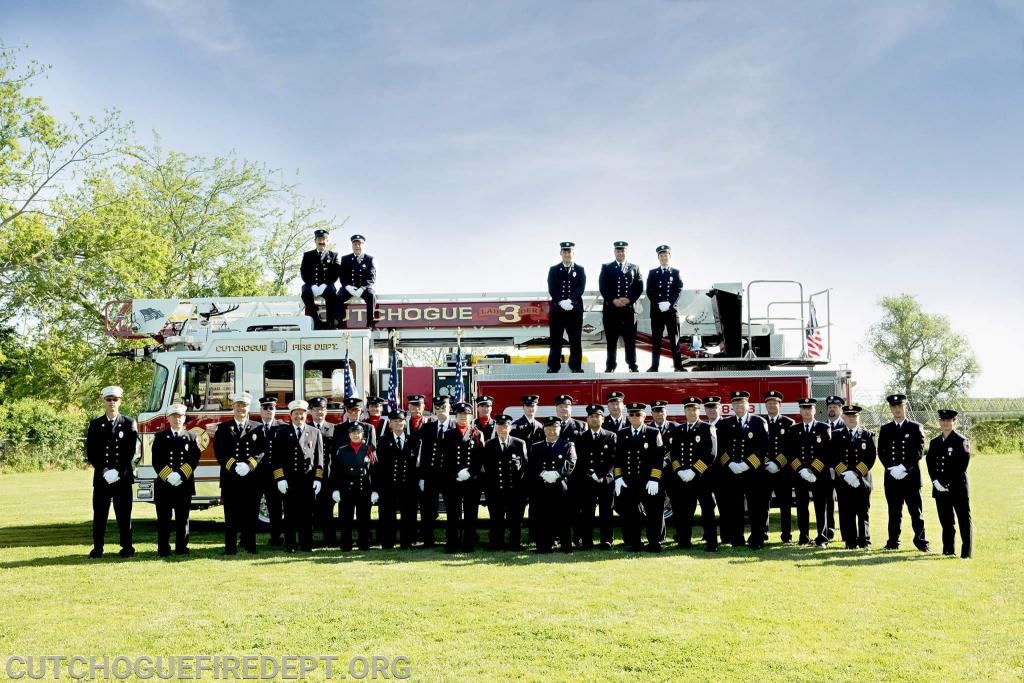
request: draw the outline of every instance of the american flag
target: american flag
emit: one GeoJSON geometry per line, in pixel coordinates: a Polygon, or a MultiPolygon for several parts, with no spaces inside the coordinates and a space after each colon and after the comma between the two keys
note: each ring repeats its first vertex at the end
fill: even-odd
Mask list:
{"type": "Polygon", "coordinates": [[[812,358],[819,358],[823,357],[824,349],[824,342],[822,337],[821,328],[818,322],[815,308],[813,302],[810,305],[809,315],[805,332],[806,347],[808,356],[812,358]]]}
{"type": "Polygon", "coordinates": [[[346,349],[346,355],[344,361],[343,370],[344,392],[344,398],[350,398],[355,395],[355,391],[350,370],[348,351],[346,349]]]}
{"type": "Polygon", "coordinates": [[[391,358],[389,372],[389,383],[387,393],[389,412],[393,412],[399,409],[398,394],[398,370],[397,357],[398,355],[397,348],[392,348],[391,353],[391,358]]]}
{"type": "Polygon", "coordinates": [[[457,350],[456,371],[456,383],[453,389],[451,396],[453,402],[460,402],[464,400],[463,395],[463,356],[460,343],[457,350]]]}

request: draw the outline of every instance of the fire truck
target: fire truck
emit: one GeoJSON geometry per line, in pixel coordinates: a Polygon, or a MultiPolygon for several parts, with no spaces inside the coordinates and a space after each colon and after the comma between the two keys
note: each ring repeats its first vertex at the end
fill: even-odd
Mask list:
{"type": "MultiPolygon", "coordinates": [[[[241,391],[276,397],[282,407],[295,398],[327,397],[329,421],[340,422],[346,395],[386,394],[393,366],[398,399],[411,394],[426,395],[428,410],[434,395],[493,396],[495,414],[521,415],[521,396],[539,394],[539,416],[554,414],[553,398],[566,393],[574,398],[574,415],[581,418],[588,403],[604,403],[609,391],[623,391],[627,401],[667,400],[669,419],[683,419],[682,400],[687,395],[728,397],[732,390],[750,391],[752,412],[765,411],[759,399],[770,388],[784,393],[783,414],[798,415],[797,397],[839,395],[849,400],[853,384],[849,370],[824,368],[829,364],[828,337],[831,325],[828,289],[808,294],[797,281],[763,281],[718,284],[708,289],[683,290],[678,303],[683,371],[651,373],[598,373],[593,362],[584,363],[584,373],[547,373],[549,299],[545,293],[524,292],[453,295],[380,295],[375,329],[365,329],[365,307],[352,303],[342,330],[316,329],[297,297],[150,299],[108,302],[104,313],[109,336],[150,342],[130,354],[153,365],[151,387],[137,423],[142,442],[136,480],[136,501],[152,502],[155,473],[150,461],[153,436],[167,427],[164,411],[173,402],[189,406],[187,427],[196,435],[203,451],[196,477],[195,507],[220,504],[219,469],[212,451],[210,426],[231,416],[230,394],[241,391]],[[449,351],[444,361],[425,366],[399,360],[415,348],[449,351]],[[464,348],[508,351],[462,356],[464,348]],[[520,363],[519,352],[534,354],[520,363]]],[[[586,353],[603,353],[605,342],[599,292],[586,292],[583,341],[586,353]]],[[[637,305],[637,348],[650,350],[649,302],[643,297],[637,305]]],[[[253,417],[258,420],[258,403],[253,403],[253,417]]],[[[288,421],[286,409],[278,417],[288,421]]]]}

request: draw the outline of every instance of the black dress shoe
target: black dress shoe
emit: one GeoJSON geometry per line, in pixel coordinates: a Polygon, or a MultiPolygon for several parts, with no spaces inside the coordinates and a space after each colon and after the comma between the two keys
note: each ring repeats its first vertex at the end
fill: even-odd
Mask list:
{"type": "Polygon", "coordinates": [[[647,552],[656,553],[660,553],[662,550],[662,546],[660,542],[653,542],[648,544],[643,548],[647,552]]]}
{"type": "Polygon", "coordinates": [[[659,372],[659,371],[658,367],[652,366],[648,368],[646,372],[650,373],[655,372],[659,372]]]}
{"type": "Polygon", "coordinates": [[[930,553],[931,551],[930,543],[926,542],[915,542],[915,547],[922,552],[926,553],[930,553]]]}
{"type": "Polygon", "coordinates": [[[809,537],[801,535],[798,540],[798,545],[807,545],[811,542],[810,541],[809,537]]]}
{"type": "Polygon", "coordinates": [[[512,544],[508,544],[506,547],[507,550],[515,552],[519,552],[523,550],[523,546],[519,543],[514,543],[512,544]]]}
{"type": "Polygon", "coordinates": [[[603,541],[598,544],[598,548],[601,550],[610,550],[612,547],[612,543],[607,541],[603,541]]]}
{"type": "Polygon", "coordinates": [[[717,552],[718,548],[718,544],[706,544],[704,548],[705,552],[717,552]]]}
{"type": "Polygon", "coordinates": [[[101,549],[94,548],[89,552],[88,557],[91,559],[98,559],[102,558],[104,551],[101,549]]]}
{"type": "Polygon", "coordinates": [[[639,367],[634,365],[629,367],[629,372],[632,373],[639,373],[639,367]]]}
{"type": "Polygon", "coordinates": [[[158,557],[164,558],[165,557],[170,557],[171,551],[169,547],[165,548],[158,548],[158,557]]]}
{"type": "Polygon", "coordinates": [[[575,374],[580,374],[584,372],[582,369],[577,369],[570,371],[575,374]]]}
{"type": "Polygon", "coordinates": [[[298,550],[294,547],[287,547],[285,551],[289,554],[295,554],[298,550]]]}
{"type": "Polygon", "coordinates": [[[886,543],[884,547],[885,550],[891,550],[895,551],[900,549],[900,546],[898,542],[893,542],[891,541],[886,543]]]}
{"type": "Polygon", "coordinates": [[[185,548],[175,549],[175,555],[182,556],[190,555],[190,549],[186,547],[185,548]]]}
{"type": "Polygon", "coordinates": [[[945,551],[945,549],[942,553],[943,556],[955,556],[955,552],[953,551],[945,551]]]}
{"type": "Polygon", "coordinates": [[[792,537],[790,536],[782,536],[780,541],[784,544],[788,544],[792,542],[792,537]]]}
{"type": "Polygon", "coordinates": [[[272,546],[280,546],[284,545],[283,539],[279,538],[273,538],[273,537],[269,539],[269,545],[272,546]]]}
{"type": "Polygon", "coordinates": [[[759,550],[763,548],[764,544],[760,542],[749,542],[748,547],[753,550],[759,550]]]}
{"type": "Polygon", "coordinates": [[[688,550],[692,548],[692,542],[678,542],[677,545],[679,549],[688,550]]]}
{"type": "Polygon", "coordinates": [[[224,551],[224,555],[231,556],[237,555],[237,548],[225,548],[224,551]]]}
{"type": "Polygon", "coordinates": [[[549,374],[555,374],[559,372],[559,369],[548,368],[546,372],[549,374]]]}
{"type": "Polygon", "coordinates": [[[122,548],[119,552],[119,556],[123,558],[131,558],[135,556],[136,552],[135,547],[129,547],[127,548],[122,548]]]}

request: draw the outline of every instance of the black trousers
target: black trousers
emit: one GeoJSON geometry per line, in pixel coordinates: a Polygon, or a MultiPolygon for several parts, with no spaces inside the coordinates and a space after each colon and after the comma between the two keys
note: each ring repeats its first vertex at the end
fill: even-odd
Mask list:
{"type": "Polygon", "coordinates": [[[603,480],[595,482],[588,476],[584,476],[570,482],[569,493],[575,529],[575,539],[581,542],[581,547],[588,548],[593,547],[593,534],[596,520],[599,526],[600,542],[612,544],[614,520],[613,512],[614,492],[614,483],[603,480]]]}
{"type": "MultiPolygon", "coordinates": [[[[375,324],[375,314],[377,299],[374,291],[372,287],[366,287],[360,297],[366,303],[366,312],[365,327],[370,328],[375,324]]],[[[343,327],[347,329],[355,328],[354,321],[346,320],[347,312],[347,302],[350,297],[347,291],[342,287],[338,297],[338,312],[339,328],[343,327]]]]}
{"type": "Polygon", "coordinates": [[[865,548],[871,543],[869,514],[870,506],[870,490],[863,483],[857,488],[852,488],[841,479],[836,481],[836,492],[838,497],[840,530],[847,547],[858,547],[865,548]]]}
{"type": "Polygon", "coordinates": [[[646,492],[646,480],[636,480],[627,484],[615,500],[615,507],[622,521],[622,534],[624,543],[633,550],[641,547],[641,529],[645,527],[648,544],[659,544],[664,537],[665,528],[664,513],[664,498],[663,487],[659,487],[659,494],[650,497],[646,492]]]}
{"type": "Polygon", "coordinates": [[[493,489],[487,492],[487,505],[490,519],[489,540],[488,547],[493,550],[504,549],[520,549],[522,545],[522,528],[524,507],[522,493],[518,490],[500,491],[493,489]],[[506,529],[508,533],[508,541],[505,540],[506,529]]]}
{"type": "Polygon", "coordinates": [[[266,502],[269,524],[269,528],[270,540],[275,543],[281,541],[283,532],[283,500],[276,483],[272,476],[264,475],[263,481],[262,492],[263,497],[266,502]]]}
{"type": "Polygon", "coordinates": [[[477,528],[481,490],[479,484],[476,480],[471,479],[463,482],[452,481],[446,488],[444,495],[446,510],[446,550],[472,552],[475,548],[478,539],[477,528]]]}
{"type": "Polygon", "coordinates": [[[370,522],[371,505],[370,496],[370,491],[353,487],[341,490],[341,500],[339,504],[339,546],[343,551],[351,550],[353,541],[352,535],[355,524],[357,536],[357,547],[361,550],[367,550],[371,545],[370,522]]]}
{"type": "Polygon", "coordinates": [[[885,486],[885,493],[888,509],[888,535],[887,546],[898,546],[900,542],[902,519],[902,511],[905,504],[911,520],[911,525],[914,532],[914,545],[920,548],[927,545],[922,509],[921,485],[919,475],[916,479],[908,476],[901,480],[896,480],[887,471],[884,478],[885,486]]]}
{"type": "MultiPolygon", "coordinates": [[[[288,490],[284,497],[285,533],[285,544],[288,549],[293,550],[299,547],[304,550],[312,550],[313,524],[313,518],[318,499],[314,496],[313,487],[314,476],[310,474],[294,475],[287,478],[288,484],[288,490]]],[[[330,493],[325,490],[321,492],[321,497],[330,497],[330,493]]]]}
{"type": "Polygon", "coordinates": [[[606,339],[607,358],[606,363],[606,371],[611,372],[617,367],[617,355],[618,339],[622,337],[627,367],[631,369],[637,368],[636,349],[636,336],[637,324],[634,309],[632,305],[620,308],[610,305],[606,305],[603,310],[602,318],[606,339]]]}
{"type": "Polygon", "coordinates": [[[550,351],[548,361],[548,369],[557,372],[561,366],[561,356],[563,344],[563,335],[567,335],[570,349],[568,363],[570,370],[577,372],[582,370],[582,343],[581,339],[583,315],[582,309],[565,311],[554,300],[550,306],[549,318],[550,334],[550,351]]]}
{"type": "MultiPolygon", "coordinates": [[[[701,476],[687,483],[680,481],[670,488],[673,512],[672,518],[675,528],[675,541],[683,547],[690,547],[697,503],[701,505],[701,523],[703,530],[703,538],[712,540],[707,543],[714,548],[717,544],[717,526],[714,513],[714,503],[709,485],[701,476]]],[[[671,476],[678,478],[673,472],[671,476]]]]}
{"type": "Polygon", "coordinates": [[[332,498],[333,489],[329,491],[326,486],[316,500],[316,521],[321,533],[321,544],[325,547],[333,547],[337,545],[336,515],[335,508],[337,504],[332,498]]]}
{"type": "Polygon", "coordinates": [[[719,491],[718,504],[721,515],[722,541],[735,546],[745,545],[745,504],[751,511],[751,537],[759,541],[764,535],[761,525],[763,513],[754,514],[756,510],[760,510],[763,497],[755,472],[750,471],[737,475],[727,468],[719,472],[719,491]]]}
{"type": "Polygon", "coordinates": [[[676,308],[671,308],[665,312],[661,312],[657,306],[657,302],[651,302],[652,353],[651,368],[658,369],[661,356],[662,339],[664,334],[672,354],[674,369],[682,368],[682,360],[678,345],[678,334],[679,328],[676,308]]]}
{"type": "Polygon", "coordinates": [[[92,498],[93,516],[92,532],[94,550],[102,552],[104,545],[104,539],[110,508],[112,503],[119,533],[119,542],[122,550],[134,550],[131,518],[133,498],[132,487],[131,483],[119,481],[113,485],[109,485],[104,481],[94,485],[92,498]]]}
{"type": "Polygon", "coordinates": [[[378,539],[383,549],[389,549],[394,547],[396,540],[396,529],[399,533],[398,540],[401,548],[411,548],[417,539],[417,520],[416,516],[417,508],[418,489],[415,482],[410,486],[399,488],[386,488],[378,492],[380,496],[378,503],[378,539]]]}
{"type": "Polygon", "coordinates": [[[770,529],[770,515],[771,497],[774,495],[778,505],[780,521],[780,538],[782,542],[790,542],[792,535],[792,516],[793,480],[790,470],[785,469],[775,474],[769,474],[766,470],[760,473],[762,485],[766,499],[765,515],[762,526],[764,530],[763,540],[767,542],[770,529]]]}
{"type": "Polygon", "coordinates": [[[165,555],[170,552],[170,537],[172,525],[172,515],[175,534],[175,551],[181,553],[187,548],[189,533],[189,518],[192,496],[190,491],[183,486],[176,487],[160,485],[155,487],[154,494],[154,500],[157,518],[157,538],[158,554],[165,555]]]}
{"type": "Polygon", "coordinates": [[[801,540],[810,539],[809,532],[809,511],[808,506],[813,492],[813,505],[815,513],[816,530],[815,543],[827,543],[831,538],[829,534],[828,508],[833,496],[834,484],[827,476],[827,470],[818,474],[815,484],[810,484],[799,476],[794,479],[796,498],[798,528],[801,540]]]}
{"type": "Polygon", "coordinates": [[[313,319],[314,329],[329,329],[337,324],[341,317],[340,301],[334,283],[328,283],[322,296],[325,302],[326,319],[324,323],[320,322],[311,286],[306,284],[302,285],[301,296],[305,309],[306,315],[313,319]]]}
{"type": "Polygon", "coordinates": [[[237,548],[239,534],[242,547],[250,552],[256,552],[255,532],[258,520],[259,494],[259,482],[254,475],[250,481],[240,481],[232,482],[222,489],[225,523],[225,551],[234,552],[237,548]]]}
{"type": "Polygon", "coordinates": [[[955,550],[956,520],[960,522],[961,546],[961,557],[969,559],[972,555],[973,525],[970,507],[969,489],[955,490],[946,493],[937,492],[934,497],[937,511],[942,530],[942,546],[944,554],[954,554],[955,550]]]}
{"type": "Polygon", "coordinates": [[[560,481],[553,484],[539,483],[530,497],[530,520],[532,536],[535,543],[537,552],[544,553],[552,551],[556,537],[561,543],[561,549],[565,552],[572,552],[572,519],[568,492],[560,481]]]}
{"type": "Polygon", "coordinates": [[[425,547],[433,547],[436,543],[435,539],[440,499],[442,492],[442,481],[438,475],[429,475],[424,480],[424,488],[420,495],[420,523],[423,542],[425,547]]]}

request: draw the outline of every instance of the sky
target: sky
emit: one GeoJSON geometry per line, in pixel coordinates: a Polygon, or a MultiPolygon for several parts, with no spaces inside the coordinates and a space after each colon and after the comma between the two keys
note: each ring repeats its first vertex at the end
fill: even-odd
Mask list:
{"type": "Polygon", "coordinates": [[[612,260],[612,241],[629,240],[629,259],[645,270],[656,265],[655,246],[669,243],[687,289],[764,279],[801,281],[805,292],[831,290],[831,358],[852,368],[860,397],[878,398],[887,378],[865,349],[867,328],[880,317],[880,297],[912,293],[927,312],[944,314],[975,350],[982,366],[972,396],[1024,396],[1024,364],[1016,358],[1024,333],[1024,309],[1014,281],[1024,255],[1024,6],[1015,0],[863,2],[556,2],[249,2],[225,0],[110,0],[103,2],[4,2],[0,42],[54,68],[32,87],[58,115],[119,109],[145,143],[157,131],[165,148],[211,157],[230,153],[280,169],[347,226],[332,238],[346,252],[348,231],[363,233],[378,264],[378,291],[420,293],[541,291],[562,239],[577,242],[576,260],[588,270],[594,290],[601,262],[612,260]]]}

